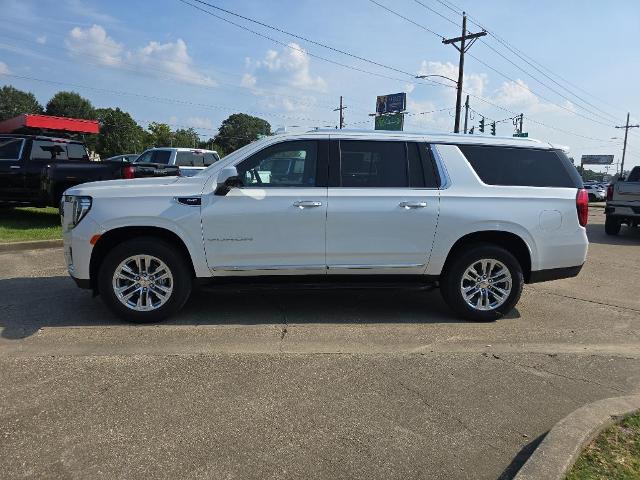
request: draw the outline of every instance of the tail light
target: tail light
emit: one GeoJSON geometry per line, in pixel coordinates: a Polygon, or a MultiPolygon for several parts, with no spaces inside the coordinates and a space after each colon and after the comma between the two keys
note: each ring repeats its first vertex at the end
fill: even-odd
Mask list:
{"type": "Polygon", "coordinates": [[[614,186],[613,184],[609,184],[607,187],[607,191],[606,198],[607,201],[611,201],[613,198],[614,186]]]}
{"type": "Polygon", "coordinates": [[[134,179],[135,177],[135,167],[131,165],[126,165],[128,166],[124,166],[122,172],[124,180],[125,179],[134,179]]]}
{"type": "Polygon", "coordinates": [[[576,199],[577,217],[578,215],[579,224],[584,227],[587,225],[588,219],[588,202],[589,200],[587,191],[584,189],[579,189],[577,193],[576,199]]]}

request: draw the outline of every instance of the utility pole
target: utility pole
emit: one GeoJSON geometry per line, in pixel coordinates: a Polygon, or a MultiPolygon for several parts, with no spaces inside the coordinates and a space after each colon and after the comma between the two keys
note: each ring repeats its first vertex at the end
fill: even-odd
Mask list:
{"type": "Polygon", "coordinates": [[[619,129],[624,128],[625,130],[623,149],[620,172],[620,176],[622,177],[624,173],[624,164],[626,152],[628,132],[629,128],[640,128],[640,125],[636,124],[637,125],[629,125],[630,114],[628,112],[625,126],[615,126],[619,129]]]}
{"type": "Polygon", "coordinates": [[[467,134],[468,115],[469,111],[469,95],[466,96],[465,107],[465,113],[464,130],[464,134],[467,134]]]}
{"type": "Polygon", "coordinates": [[[332,111],[339,111],[339,128],[342,129],[344,128],[344,115],[343,111],[348,107],[344,106],[343,105],[343,96],[340,96],[340,106],[332,111]]]}
{"type": "Polygon", "coordinates": [[[518,135],[522,134],[523,128],[523,113],[520,114],[515,117],[513,117],[513,124],[516,130],[516,135],[518,135]]]}
{"type": "Polygon", "coordinates": [[[467,32],[466,28],[467,20],[466,12],[463,12],[462,32],[461,36],[449,39],[443,39],[442,44],[452,44],[459,52],[459,68],[457,86],[456,108],[456,112],[454,128],[454,133],[459,133],[460,127],[461,101],[463,85],[464,59],[465,54],[475,42],[479,38],[486,35],[486,31],[484,31],[472,34],[467,32]],[[460,42],[460,47],[455,43],[460,42]],[[466,42],[470,40],[468,44],[466,42]]]}

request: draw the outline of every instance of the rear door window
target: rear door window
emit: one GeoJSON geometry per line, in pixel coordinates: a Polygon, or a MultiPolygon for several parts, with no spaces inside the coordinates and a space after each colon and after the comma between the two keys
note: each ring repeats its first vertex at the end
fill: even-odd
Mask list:
{"type": "Polygon", "coordinates": [[[340,171],[339,186],[351,188],[437,188],[439,183],[437,174],[427,144],[414,142],[390,141],[376,141],[342,140],[340,144],[340,171]]]}
{"type": "Polygon", "coordinates": [[[382,188],[409,187],[408,167],[404,142],[344,140],[340,142],[340,183],[342,187],[355,188],[382,188]]]}
{"type": "Polygon", "coordinates": [[[559,150],[547,150],[524,148],[477,145],[460,145],[458,146],[482,181],[489,185],[514,186],[549,187],[580,188],[583,184],[577,171],[563,152],[559,150]]]}
{"type": "Polygon", "coordinates": [[[6,137],[0,137],[0,160],[18,160],[23,147],[24,139],[20,138],[6,137]]]}
{"type": "Polygon", "coordinates": [[[67,146],[67,152],[69,160],[88,160],[89,158],[86,148],[83,144],[75,143],[68,143],[67,146]]]}
{"type": "Polygon", "coordinates": [[[156,150],[152,152],[151,162],[153,163],[160,164],[165,164],[165,165],[169,163],[171,155],[171,151],[165,150],[156,150]]]}
{"type": "Polygon", "coordinates": [[[202,153],[190,151],[178,151],[176,155],[176,165],[180,166],[191,167],[204,167],[203,157],[202,153]]]}
{"type": "Polygon", "coordinates": [[[30,159],[35,160],[44,160],[48,161],[63,160],[68,160],[67,148],[67,144],[61,141],[56,142],[49,140],[34,140],[32,144],[30,159]]]}

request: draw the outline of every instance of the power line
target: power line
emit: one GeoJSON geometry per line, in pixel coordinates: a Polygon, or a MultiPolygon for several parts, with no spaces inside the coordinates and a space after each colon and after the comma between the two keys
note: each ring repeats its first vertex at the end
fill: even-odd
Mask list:
{"type": "MultiPolygon", "coordinates": [[[[167,97],[155,96],[131,92],[107,89],[66,82],[42,79],[34,77],[11,74],[1,74],[4,76],[39,82],[76,88],[97,91],[116,95],[137,97],[156,102],[160,101],[168,103],[193,106],[210,109],[229,111],[239,111],[237,107],[199,103],[167,97]]],[[[246,110],[246,112],[267,117],[279,117],[288,120],[297,120],[314,122],[326,124],[331,122],[326,120],[320,120],[309,118],[291,116],[269,112],[264,112],[252,110],[246,110]]]]}
{"type": "MultiPolygon", "coordinates": [[[[470,56],[483,65],[488,68],[524,89],[557,107],[577,116],[579,116],[588,120],[611,128],[614,125],[607,124],[586,116],[569,108],[556,103],[530,89],[526,86],[517,82],[510,77],[473,55],[469,53],[470,56]]],[[[439,36],[440,35],[418,23],[391,9],[380,4],[374,0],[368,0],[383,8],[387,11],[407,21],[432,34],[439,36]]]]}
{"type": "MultiPolygon", "coordinates": [[[[542,64],[511,44],[505,39],[496,34],[493,30],[487,28],[477,21],[473,16],[469,15],[470,22],[479,27],[484,29],[499,43],[508,50],[537,71],[573,95],[580,99],[585,103],[605,114],[615,119],[616,117],[587,101],[565,86],[561,84],[545,73],[540,70],[536,65],[548,72],[572,87],[597,100],[603,104],[607,105],[615,110],[624,111],[622,108],[613,106],[568,80],[542,64]]],[[[455,3],[444,0],[435,0],[458,15],[461,12],[450,6],[455,3]]]]}
{"type": "Polygon", "coordinates": [[[380,3],[375,0],[368,0],[372,3],[392,14],[408,22],[425,31],[438,37],[442,40],[446,39],[444,36],[428,28],[421,24],[416,22],[405,16],[380,3]]]}
{"type": "MultiPolygon", "coordinates": [[[[317,59],[348,69],[374,76],[387,79],[406,83],[406,80],[366,70],[361,68],[335,61],[308,51],[304,49],[296,47],[242,25],[191,3],[185,0],[177,0],[196,9],[230,24],[261,37],[271,41],[286,48],[303,53],[317,59]]],[[[449,85],[429,80],[425,84],[431,84],[448,86],[449,85]]],[[[404,71],[403,73],[414,78],[413,74],[404,71]]],[[[391,70],[395,67],[389,67],[391,70]]]]}
{"type": "MultiPolygon", "coordinates": [[[[191,0],[193,1],[225,13],[250,22],[292,37],[321,47],[356,59],[380,67],[400,73],[412,76],[413,74],[394,67],[389,66],[375,61],[346,51],[309,38],[298,34],[293,33],[272,25],[263,22],[217,6],[202,0],[191,0]]],[[[188,2],[182,0],[178,0],[183,3],[188,4],[188,2]]]]}

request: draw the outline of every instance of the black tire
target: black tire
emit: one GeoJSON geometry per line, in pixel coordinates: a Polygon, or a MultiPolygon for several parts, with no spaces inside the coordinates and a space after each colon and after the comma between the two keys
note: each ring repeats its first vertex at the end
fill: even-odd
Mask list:
{"type": "Polygon", "coordinates": [[[511,311],[520,299],[524,282],[522,269],[517,259],[508,251],[501,247],[486,243],[477,243],[461,249],[454,253],[455,257],[448,261],[441,279],[440,287],[443,298],[452,310],[465,319],[478,322],[486,322],[495,321],[511,311]],[[467,304],[461,292],[462,278],[467,268],[482,259],[491,259],[500,261],[508,270],[511,276],[511,291],[506,300],[496,308],[489,310],[479,310],[467,304]]]}
{"type": "Polygon", "coordinates": [[[621,229],[621,222],[614,217],[610,216],[606,216],[605,225],[605,233],[608,235],[614,236],[618,235],[621,229]]]}
{"type": "Polygon", "coordinates": [[[596,196],[593,194],[588,194],[588,200],[591,202],[595,202],[596,200],[596,196]]]}
{"type": "Polygon", "coordinates": [[[136,323],[147,323],[160,321],[174,314],[180,310],[189,298],[192,287],[192,274],[188,264],[188,260],[173,246],[160,239],[153,237],[140,237],[119,244],[108,253],[101,265],[98,276],[98,283],[99,291],[104,302],[114,313],[125,320],[136,323]],[[124,305],[117,297],[112,282],[116,269],[121,262],[134,255],[149,255],[155,257],[165,263],[173,278],[171,294],[164,304],[153,310],[145,311],[137,311],[124,305]]]}

